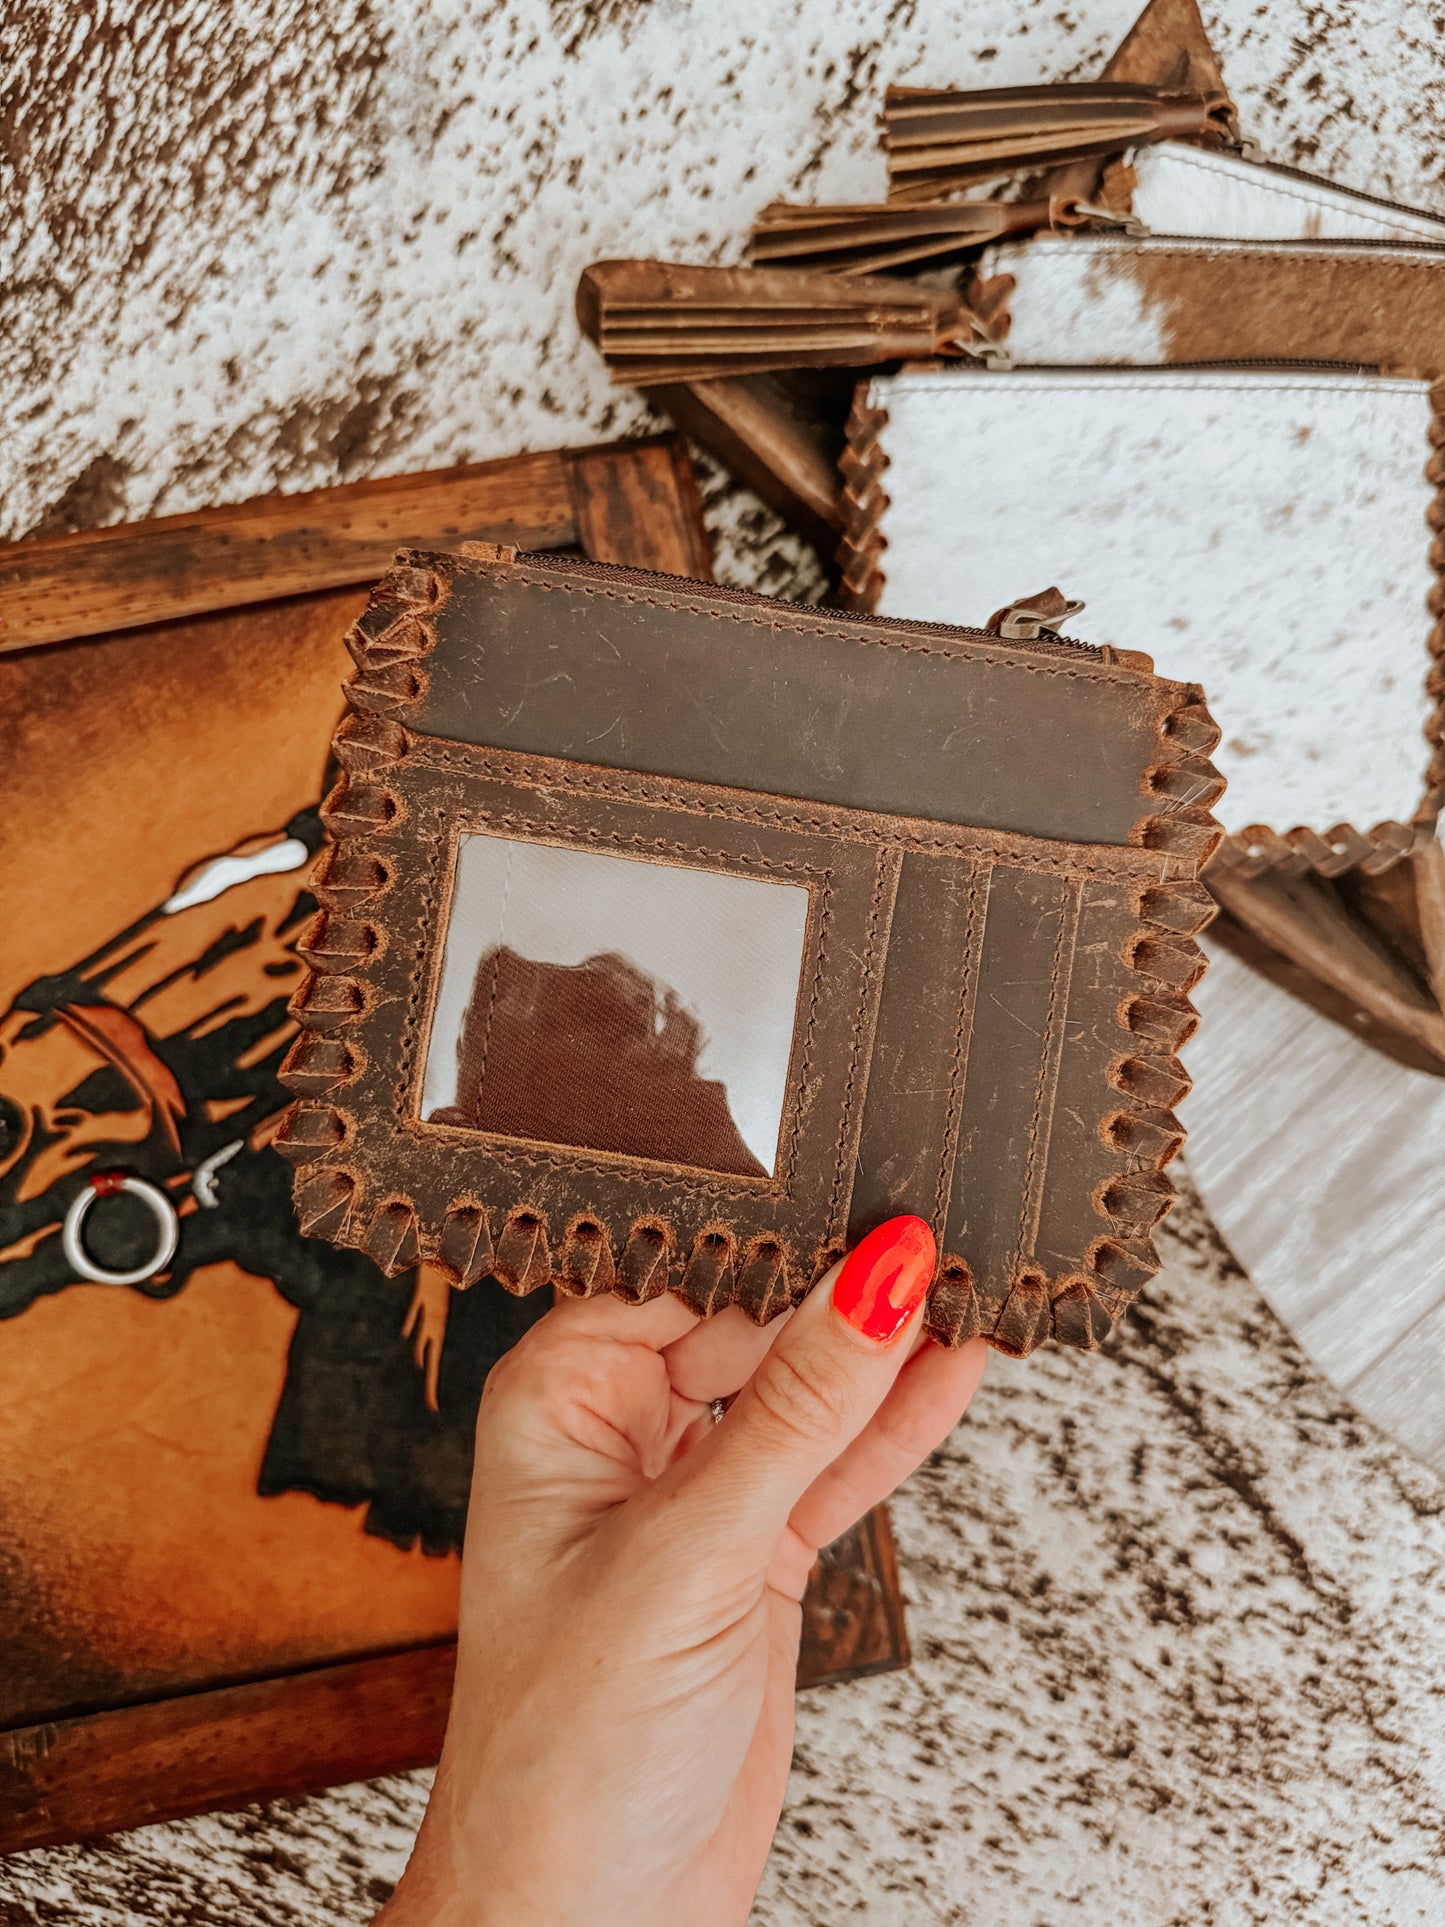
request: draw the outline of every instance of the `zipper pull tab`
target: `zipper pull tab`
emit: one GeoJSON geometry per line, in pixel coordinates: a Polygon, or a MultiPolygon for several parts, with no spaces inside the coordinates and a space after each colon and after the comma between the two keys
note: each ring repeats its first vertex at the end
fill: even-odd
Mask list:
{"type": "Polygon", "coordinates": [[[1005,638],[1035,640],[1042,635],[1055,634],[1060,624],[1081,612],[1086,605],[1082,600],[1070,599],[1056,587],[1052,586],[1045,590],[1016,601],[995,612],[986,625],[986,631],[1005,638]]]}
{"type": "Polygon", "coordinates": [[[505,566],[516,563],[519,551],[515,545],[473,541],[467,541],[460,545],[458,553],[466,559],[505,566]]]}

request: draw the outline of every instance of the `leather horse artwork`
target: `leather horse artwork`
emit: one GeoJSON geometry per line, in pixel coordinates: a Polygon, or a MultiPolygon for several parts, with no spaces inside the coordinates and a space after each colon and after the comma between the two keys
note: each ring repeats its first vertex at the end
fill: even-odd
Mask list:
{"type": "Polygon", "coordinates": [[[439,1553],[460,1545],[472,1424],[485,1370],[543,1307],[519,1304],[491,1285],[457,1299],[441,1275],[424,1265],[387,1280],[367,1257],[302,1238],[296,1223],[288,1168],[271,1143],[288,1100],[276,1072],[297,1031],[286,1002],[303,974],[292,945],[316,911],[304,878],[322,838],[315,809],[192,868],[170,897],[65,972],[34,980],[14,997],[0,1024],[0,1318],[19,1318],[39,1299],[81,1282],[123,1286],[157,1300],[176,1297],[198,1269],[226,1259],[270,1281],[299,1315],[258,1484],[260,1494],[296,1490],[366,1509],[368,1530],[439,1553]]]}

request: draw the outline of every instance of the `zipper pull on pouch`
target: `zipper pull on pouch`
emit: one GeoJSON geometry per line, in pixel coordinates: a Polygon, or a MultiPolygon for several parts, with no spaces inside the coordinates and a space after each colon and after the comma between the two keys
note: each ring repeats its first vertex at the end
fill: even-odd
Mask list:
{"type": "Polygon", "coordinates": [[[1042,635],[1056,635],[1060,624],[1083,611],[1085,604],[1082,600],[1068,597],[1055,585],[1045,590],[1008,604],[993,613],[985,627],[988,632],[1010,639],[1037,639],[1042,635]]]}
{"type": "Polygon", "coordinates": [[[1099,82],[969,91],[890,87],[885,98],[883,136],[887,158],[889,201],[914,205],[942,200],[972,182],[1024,168],[1048,168],[1073,161],[1107,156],[1164,140],[1189,140],[1237,148],[1240,139],[1233,104],[1223,92],[1174,93],[1143,84],[1099,82]]]}

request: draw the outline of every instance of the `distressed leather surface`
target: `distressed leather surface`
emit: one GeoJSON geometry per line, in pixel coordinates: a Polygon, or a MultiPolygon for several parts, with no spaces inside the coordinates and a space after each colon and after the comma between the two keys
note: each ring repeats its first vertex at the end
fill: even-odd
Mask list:
{"type": "Polygon", "coordinates": [[[1074,366],[1239,360],[1322,360],[1432,378],[1445,374],[1445,247],[1336,241],[1254,244],[1217,240],[1082,236],[1000,245],[985,254],[979,274],[1013,276],[1008,348],[1020,364],[1074,366]]]}
{"type": "Polygon", "coordinates": [[[1132,194],[1132,213],[1152,233],[1171,236],[1220,236],[1259,241],[1314,239],[1445,242],[1445,217],[1401,206],[1392,206],[1335,183],[1224,152],[1173,142],[1136,150],[1132,163],[1137,181],[1132,194]]]}
{"type": "Polygon", "coordinates": [[[1196,673],[1207,683],[1224,734],[1217,759],[1230,784],[1220,813],[1227,829],[1356,826],[1411,819],[1426,789],[1430,610],[1431,408],[1427,383],[1340,374],[1025,369],[955,378],[936,371],[875,381],[869,397],[882,414],[884,612],[921,618],[998,605],[1027,581],[1054,581],[1088,604],[1082,621],[1099,640],[1147,641],[1162,671],[1196,673]]]}
{"type": "Polygon", "coordinates": [[[488,559],[411,554],[380,587],[349,644],[359,666],[335,749],[346,774],[323,811],[336,845],[314,880],[323,915],[302,946],[316,974],[294,1005],[305,1029],[282,1074],[301,1100],[278,1144],[295,1162],[302,1226],[393,1265],[429,1256],[463,1285],[489,1267],[512,1289],[678,1291],[704,1314],[733,1301],[762,1321],[796,1301],[843,1243],[894,1212],[915,1212],[934,1224],[942,1253],[930,1325],[951,1344],[981,1332],[1017,1355],[1050,1336],[1092,1349],[1155,1263],[1148,1233],[1173,1196],[1162,1170],[1183,1139],[1169,1108],[1188,1085],[1172,1054],[1193,1026],[1187,991],[1204,966],[1191,936],[1210,914],[1196,871],[1218,839],[1208,807],[1220,784],[1205,756],[1215,733],[1197,691],[1092,651],[826,613],[653,577],[500,551],[488,559]],[[573,1149],[434,1118],[420,1101],[460,836],[478,833],[792,884],[809,892],[808,919],[776,1165],[704,1169],[681,1160],[573,1149]]]}
{"type": "MultiPolygon", "coordinates": [[[[1157,753],[1159,720],[1181,700],[1177,690],[1073,648],[1050,653],[975,632],[894,627],[758,597],[725,598],[698,585],[637,580],[551,561],[490,577],[478,569],[451,573],[442,629],[407,726],[430,736],[874,811],[1039,836],[1126,845],[1140,813],[1139,774],[1157,753]]],[[[970,595],[933,619],[986,618],[994,607],[970,595]]]]}

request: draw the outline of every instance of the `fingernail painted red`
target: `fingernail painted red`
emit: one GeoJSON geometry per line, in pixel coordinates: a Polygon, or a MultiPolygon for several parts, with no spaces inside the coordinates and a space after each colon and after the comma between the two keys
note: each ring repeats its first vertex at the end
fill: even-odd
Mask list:
{"type": "Polygon", "coordinates": [[[832,1303],[841,1316],[866,1337],[882,1345],[898,1335],[925,1296],[936,1265],[936,1244],[928,1223],[914,1216],[900,1216],[884,1222],[867,1235],[849,1254],[835,1282],[832,1303]]]}

